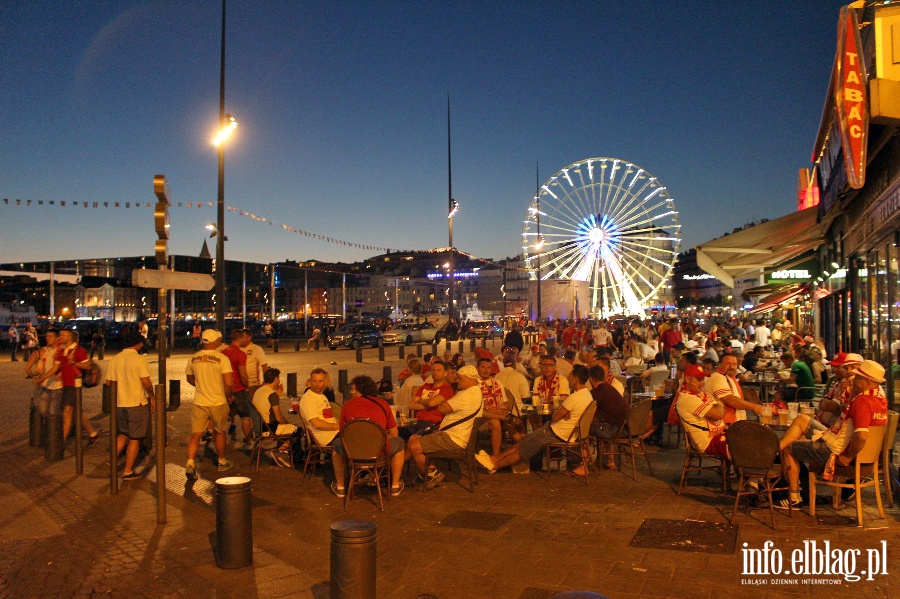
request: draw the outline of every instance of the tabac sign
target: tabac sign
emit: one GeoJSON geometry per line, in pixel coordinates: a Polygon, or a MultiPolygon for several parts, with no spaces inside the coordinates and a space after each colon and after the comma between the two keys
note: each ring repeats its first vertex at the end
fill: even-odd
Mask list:
{"type": "Polygon", "coordinates": [[[863,187],[865,180],[867,138],[869,117],[866,93],[866,84],[867,80],[864,60],[861,52],[862,46],[859,35],[859,28],[855,10],[845,6],[841,11],[838,28],[838,43],[834,69],[835,81],[835,105],[839,126],[845,166],[850,187],[857,189],[863,187]]]}

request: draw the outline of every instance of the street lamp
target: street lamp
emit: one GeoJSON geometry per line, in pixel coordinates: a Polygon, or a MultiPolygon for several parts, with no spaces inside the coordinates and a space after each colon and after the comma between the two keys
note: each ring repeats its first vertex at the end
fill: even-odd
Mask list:
{"type": "Polygon", "coordinates": [[[219,115],[220,127],[219,131],[213,140],[213,144],[218,147],[218,185],[217,208],[216,267],[215,288],[216,300],[216,326],[219,331],[224,334],[225,307],[227,302],[225,292],[225,240],[224,167],[224,152],[225,142],[237,126],[236,120],[232,116],[225,113],[225,59],[226,37],[226,0],[222,0],[222,16],[220,58],[220,96],[219,115]]]}

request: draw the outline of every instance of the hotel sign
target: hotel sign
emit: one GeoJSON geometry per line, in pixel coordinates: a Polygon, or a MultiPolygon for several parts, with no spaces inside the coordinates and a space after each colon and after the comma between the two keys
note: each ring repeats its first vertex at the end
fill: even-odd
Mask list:
{"type": "Polygon", "coordinates": [[[854,189],[861,189],[865,182],[866,153],[869,116],[867,97],[867,77],[860,39],[856,11],[848,7],[842,7],[838,27],[838,44],[834,67],[835,85],[835,105],[848,183],[854,189]]]}

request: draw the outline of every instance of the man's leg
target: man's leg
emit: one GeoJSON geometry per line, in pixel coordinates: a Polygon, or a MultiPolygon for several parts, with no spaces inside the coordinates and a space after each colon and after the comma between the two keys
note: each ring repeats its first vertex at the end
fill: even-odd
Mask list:
{"type": "Polygon", "coordinates": [[[521,461],[522,457],[519,451],[519,445],[518,444],[509,448],[505,451],[494,457],[490,458],[494,466],[494,470],[515,464],[521,461]]]}
{"type": "Polygon", "coordinates": [[[218,432],[214,432],[215,438],[215,442],[218,459],[220,464],[225,461],[226,446],[227,436],[225,432],[218,432]]]}
{"type": "Polygon", "coordinates": [[[245,443],[249,440],[253,430],[253,423],[252,418],[241,418],[241,424],[243,435],[244,441],[245,443]]]}
{"type": "Polygon", "coordinates": [[[399,486],[403,468],[406,456],[404,451],[399,451],[391,457],[391,481],[392,488],[398,488],[399,486]]]}
{"type": "Polygon", "coordinates": [[[123,474],[128,474],[133,472],[133,467],[139,452],[140,444],[140,440],[130,439],[129,438],[127,446],[125,465],[123,474]]]}
{"type": "Polygon", "coordinates": [[[338,490],[342,490],[345,488],[346,474],[346,458],[341,454],[336,451],[332,452],[332,459],[333,471],[335,475],[336,485],[338,490]]]}
{"type": "Polygon", "coordinates": [[[491,455],[496,456],[500,454],[501,443],[502,439],[502,428],[500,420],[491,418],[493,419],[488,420],[488,424],[491,440],[491,449],[492,447],[491,455]]]}
{"type": "MultiPolygon", "coordinates": [[[[118,434],[116,439],[117,447],[117,457],[121,454],[126,445],[128,441],[128,436],[121,434],[118,434]]],[[[126,471],[129,471],[126,467],[126,471]]]]}
{"type": "Polygon", "coordinates": [[[793,422],[779,442],[779,446],[782,451],[790,447],[791,444],[803,437],[810,423],[810,418],[808,415],[800,414],[795,418],[793,422]]]}
{"type": "Polygon", "coordinates": [[[65,405],[63,409],[63,439],[64,445],[67,440],[70,433],[73,425],[74,407],[69,405],[65,405]]]}
{"type": "Polygon", "coordinates": [[[196,455],[199,448],[202,432],[198,432],[196,433],[192,433],[189,439],[187,449],[187,456],[188,462],[193,463],[196,455]]]}
{"type": "Polygon", "coordinates": [[[417,435],[413,435],[409,440],[407,448],[419,471],[423,476],[425,475],[426,457],[419,441],[420,437],[417,435]]]}

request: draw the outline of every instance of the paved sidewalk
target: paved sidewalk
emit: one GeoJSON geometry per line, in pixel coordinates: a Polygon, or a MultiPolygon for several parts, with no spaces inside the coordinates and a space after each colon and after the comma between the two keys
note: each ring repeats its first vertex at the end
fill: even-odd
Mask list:
{"type": "MultiPolygon", "coordinates": [[[[109,495],[106,440],[85,451],[85,475],[76,477],[71,441],[63,462],[45,463],[42,449],[27,446],[27,397],[30,381],[23,378],[19,363],[0,362],[0,502],[0,597],[132,596],[143,597],[215,596],[248,598],[290,596],[328,598],[330,524],[343,519],[366,519],[378,523],[378,596],[394,598],[546,598],[562,590],[586,589],[614,597],[737,597],[814,596],[892,597],[887,581],[900,570],[900,509],[889,509],[887,520],[878,519],[871,493],[866,493],[866,529],[855,527],[855,510],[822,508],[822,524],[816,526],[806,512],[776,515],[777,532],[768,527],[768,510],[738,514],[736,547],[729,554],[638,547],[631,542],[646,518],[727,523],[733,500],[722,499],[712,475],[697,476],[680,497],[675,492],[684,452],[679,449],[663,449],[652,454],[653,476],[640,463],[637,482],[619,472],[604,471],[587,486],[571,477],[482,473],[474,494],[461,487],[454,472],[435,490],[424,494],[410,487],[379,511],[368,491],[351,502],[348,512],[327,490],[330,468],[301,484],[300,472],[264,465],[257,475],[245,454],[229,446],[228,456],[237,466],[227,474],[249,476],[253,481],[254,566],[235,571],[217,569],[210,545],[215,526],[212,483],[219,474],[208,459],[200,463],[201,480],[191,484],[183,476],[191,387],[182,382],[182,408],[168,415],[167,482],[167,525],[156,526],[155,477],[152,470],[139,481],[123,482],[118,496],[109,495]],[[768,540],[784,553],[786,563],[807,538],[842,550],[863,549],[856,572],[865,568],[866,551],[887,541],[887,576],[839,585],[784,584],[792,577],[743,576],[743,544],[758,549],[768,540]]],[[[367,350],[367,364],[354,364],[352,351],[271,354],[269,363],[288,372],[300,372],[300,386],[313,363],[380,377],[382,364],[367,350]]],[[[98,415],[101,395],[97,389],[84,391],[86,412],[98,415]]],[[[176,355],[167,363],[170,379],[182,375],[186,357],[176,355]]],[[[105,431],[109,420],[99,417],[94,424],[105,431]]]]}

